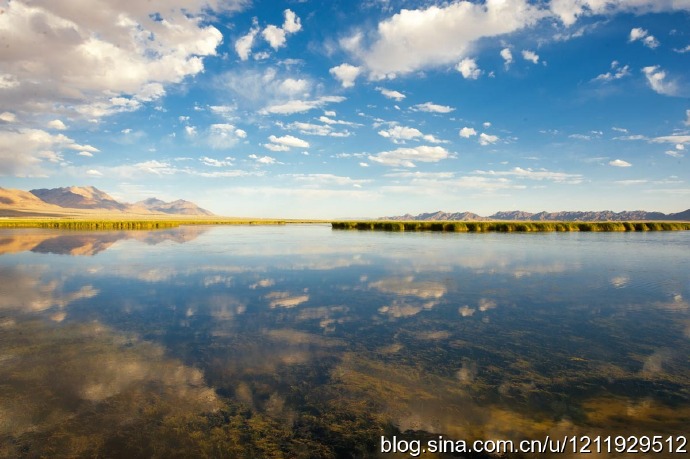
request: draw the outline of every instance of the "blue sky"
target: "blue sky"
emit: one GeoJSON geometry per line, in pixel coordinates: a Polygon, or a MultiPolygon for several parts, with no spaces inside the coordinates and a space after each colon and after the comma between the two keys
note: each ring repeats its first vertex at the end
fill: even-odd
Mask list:
{"type": "Polygon", "coordinates": [[[221,215],[269,217],[357,218],[441,210],[472,211],[485,216],[500,210],[656,210],[675,213],[690,207],[688,155],[690,140],[690,0],[413,1],[379,0],[348,1],[136,0],[4,0],[0,6],[0,187],[26,189],[91,184],[122,200],[132,202],[154,196],[167,200],[186,198],[221,215]]]}

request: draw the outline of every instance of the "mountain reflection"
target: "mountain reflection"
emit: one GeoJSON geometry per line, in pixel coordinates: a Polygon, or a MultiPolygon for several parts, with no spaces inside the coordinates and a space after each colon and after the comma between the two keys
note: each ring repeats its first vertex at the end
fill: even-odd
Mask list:
{"type": "Polygon", "coordinates": [[[209,229],[199,226],[182,226],[177,228],[154,231],[91,231],[79,232],[37,229],[21,230],[3,230],[0,234],[0,255],[28,251],[39,253],[63,254],[77,256],[92,256],[106,250],[119,241],[132,239],[151,245],[159,244],[165,241],[184,243],[194,240],[209,229]]]}
{"type": "MultiPolygon", "coordinates": [[[[690,417],[690,312],[685,252],[686,234],[632,235],[647,238],[644,244],[612,242],[608,235],[566,235],[562,238],[485,235],[356,234],[331,232],[324,227],[246,228],[199,228],[197,233],[139,233],[101,257],[61,257],[52,252],[15,253],[0,258],[0,457],[80,456],[165,457],[376,457],[377,441],[383,433],[418,438],[429,434],[458,439],[539,439],[549,435],[682,434],[690,417]],[[168,240],[188,243],[151,245],[168,240]]],[[[12,246],[33,248],[42,243],[34,232],[14,232],[12,246]]]]}

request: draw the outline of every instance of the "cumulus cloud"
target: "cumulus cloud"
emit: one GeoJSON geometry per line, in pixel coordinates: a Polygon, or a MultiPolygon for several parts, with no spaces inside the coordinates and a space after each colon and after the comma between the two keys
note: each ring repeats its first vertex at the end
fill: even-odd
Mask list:
{"type": "Polygon", "coordinates": [[[365,37],[355,35],[344,41],[343,46],[359,58],[375,78],[380,78],[409,73],[420,69],[457,62],[470,51],[474,43],[481,38],[507,34],[534,24],[545,15],[545,11],[525,0],[514,0],[509,2],[493,0],[482,3],[473,3],[465,1],[451,3],[443,6],[433,6],[422,9],[405,9],[379,23],[371,44],[367,47],[363,42],[365,37]]]}
{"type": "Polygon", "coordinates": [[[655,66],[648,66],[643,68],[642,71],[644,74],[651,89],[660,94],[670,96],[674,96],[678,95],[678,84],[674,81],[668,81],[666,72],[657,65],[655,66]]]}
{"type": "Polygon", "coordinates": [[[247,135],[244,130],[237,128],[234,125],[222,123],[224,124],[212,124],[209,128],[208,136],[207,140],[212,149],[227,149],[233,147],[240,139],[244,139],[247,135]]]}
{"type": "Polygon", "coordinates": [[[473,128],[467,127],[463,127],[459,132],[459,136],[465,138],[469,138],[473,136],[476,136],[477,134],[476,130],[473,128]]]}
{"type": "Polygon", "coordinates": [[[332,68],[329,71],[337,80],[341,82],[342,87],[346,88],[353,87],[356,79],[360,75],[362,68],[345,63],[340,65],[332,68]]]}
{"type": "Polygon", "coordinates": [[[504,64],[507,69],[513,61],[513,58],[511,50],[509,48],[505,48],[500,51],[500,55],[504,60],[504,64]]]}
{"type": "Polygon", "coordinates": [[[258,28],[253,28],[245,35],[238,39],[235,43],[235,49],[237,53],[242,61],[246,61],[251,54],[255,39],[258,34],[260,29],[258,28]]]}
{"type": "Polygon", "coordinates": [[[534,64],[538,64],[540,57],[534,51],[528,50],[524,50],[521,52],[523,59],[524,59],[533,63],[534,64]]]}
{"type": "Polygon", "coordinates": [[[49,122],[48,122],[47,126],[52,129],[59,130],[66,130],[67,126],[61,120],[57,119],[56,119],[49,122]]]}
{"type": "Polygon", "coordinates": [[[686,10],[690,10],[690,4],[684,1],[632,0],[551,0],[549,7],[552,14],[559,18],[564,25],[569,26],[575,23],[579,17],[598,15],[610,15],[625,12],[629,12],[637,14],[641,14],[653,12],[657,13],[667,11],[686,10]]]}
{"type": "Polygon", "coordinates": [[[647,48],[654,49],[660,45],[659,41],[652,35],[649,34],[647,30],[640,28],[634,28],[630,30],[629,38],[629,42],[641,41],[647,48]]]}
{"type": "Polygon", "coordinates": [[[204,70],[203,57],[214,55],[223,38],[221,32],[203,21],[207,14],[239,9],[244,1],[171,0],[162,7],[159,2],[114,2],[106,0],[28,3],[20,1],[9,2],[0,16],[0,29],[13,46],[0,48],[0,59],[3,69],[2,81],[4,102],[29,115],[70,111],[70,116],[97,118],[119,112],[136,110],[144,103],[161,97],[165,92],[165,85],[177,83],[204,70]],[[33,65],[26,65],[28,55],[33,65]]]}
{"type": "Polygon", "coordinates": [[[47,171],[44,167],[46,162],[55,163],[62,161],[64,153],[71,151],[91,153],[100,152],[97,148],[90,145],[80,145],[74,140],[62,134],[53,135],[46,131],[38,129],[21,129],[12,131],[0,131],[0,176],[32,176],[45,175],[47,171]]]}
{"type": "Polygon", "coordinates": [[[482,72],[478,67],[475,59],[465,58],[457,64],[456,68],[462,75],[466,79],[478,79],[482,72]]]}
{"type": "Polygon", "coordinates": [[[479,141],[480,145],[485,146],[497,143],[499,141],[499,137],[495,135],[490,135],[485,133],[481,133],[479,136],[479,141]]]}
{"type": "Polygon", "coordinates": [[[618,61],[615,60],[611,62],[610,71],[599,75],[592,80],[595,81],[608,81],[617,80],[625,77],[630,75],[630,69],[628,65],[626,65],[621,67],[618,61]]]}
{"type": "Polygon", "coordinates": [[[5,111],[7,112],[4,112],[0,113],[0,121],[1,121],[5,123],[14,123],[17,119],[16,115],[14,113],[5,111]]]}
{"type": "Polygon", "coordinates": [[[443,142],[432,135],[426,135],[416,128],[407,127],[398,125],[395,125],[390,128],[385,130],[381,130],[377,133],[383,137],[391,139],[395,143],[405,143],[406,140],[418,139],[422,139],[432,143],[441,143],[443,142]]]}
{"type": "Polygon", "coordinates": [[[406,96],[402,93],[398,91],[385,89],[386,88],[377,88],[381,93],[384,96],[390,99],[395,99],[393,100],[399,101],[404,100],[406,96]]]}
{"type": "Polygon", "coordinates": [[[284,14],[285,19],[283,26],[279,27],[274,25],[268,25],[261,33],[264,38],[274,50],[277,50],[285,45],[287,35],[297,32],[301,30],[301,22],[294,12],[288,9],[285,9],[284,14]]]}
{"type": "Polygon", "coordinates": [[[284,19],[283,29],[288,33],[295,33],[301,30],[302,27],[300,18],[292,11],[287,8],[284,12],[285,21],[284,19]]]}
{"type": "Polygon", "coordinates": [[[388,166],[401,167],[407,167],[409,168],[416,167],[415,162],[437,162],[449,157],[449,153],[445,148],[438,146],[419,146],[414,148],[399,148],[395,150],[382,152],[368,157],[370,161],[388,166]]]}
{"type": "Polygon", "coordinates": [[[205,156],[200,158],[199,157],[200,162],[205,165],[212,167],[229,167],[233,165],[232,160],[233,162],[234,158],[228,157],[221,160],[205,156]]]}
{"type": "Polygon", "coordinates": [[[324,96],[317,99],[307,100],[303,100],[297,99],[271,105],[263,109],[260,113],[267,114],[280,114],[285,115],[306,112],[316,108],[320,108],[330,103],[338,103],[346,100],[345,97],[337,96],[324,96]]]}
{"type": "Polygon", "coordinates": [[[626,161],[620,159],[616,159],[609,162],[609,165],[616,167],[628,167],[632,166],[632,164],[626,161]]]}
{"type": "Polygon", "coordinates": [[[281,28],[274,25],[269,25],[262,31],[262,35],[264,38],[275,51],[285,45],[286,41],[286,35],[285,31],[281,28]]]}
{"type": "Polygon", "coordinates": [[[269,165],[278,163],[276,162],[278,161],[274,158],[269,156],[259,156],[254,154],[250,154],[248,158],[255,160],[257,163],[269,165]]]}
{"type": "Polygon", "coordinates": [[[425,102],[427,103],[418,104],[412,107],[413,110],[426,112],[437,113],[449,113],[455,110],[453,107],[435,104],[431,102],[425,102]]]}
{"type": "Polygon", "coordinates": [[[274,135],[269,136],[269,141],[273,144],[277,145],[281,145],[290,148],[290,147],[301,148],[309,148],[310,144],[306,141],[290,135],[286,135],[281,137],[278,137],[274,135]]]}

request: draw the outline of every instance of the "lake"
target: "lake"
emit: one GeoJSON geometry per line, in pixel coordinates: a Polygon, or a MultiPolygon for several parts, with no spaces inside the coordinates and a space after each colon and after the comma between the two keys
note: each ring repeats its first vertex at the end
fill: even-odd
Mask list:
{"type": "MultiPolygon", "coordinates": [[[[604,439],[608,436],[661,436],[663,451],[654,457],[677,457],[690,420],[690,232],[616,233],[461,234],[338,231],[326,225],[290,225],[282,226],[192,226],[156,231],[77,232],[34,229],[0,230],[0,457],[378,457],[382,438],[411,441],[442,437],[455,440],[526,439],[572,436],[604,439]]],[[[597,457],[628,457],[606,452],[597,457]]],[[[411,457],[405,452],[380,457],[411,457]]]]}

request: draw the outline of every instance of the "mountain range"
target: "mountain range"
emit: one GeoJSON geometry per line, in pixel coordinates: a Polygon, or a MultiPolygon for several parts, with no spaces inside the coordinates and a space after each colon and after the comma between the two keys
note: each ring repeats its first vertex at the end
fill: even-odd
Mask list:
{"type": "Polygon", "coordinates": [[[117,201],[106,193],[92,186],[79,187],[72,186],[63,188],[43,189],[36,189],[28,191],[0,188],[0,216],[10,217],[19,216],[51,216],[68,215],[123,214],[143,216],[166,215],[209,216],[214,214],[189,201],[181,200],[166,202],[156,198],[151,198],[131,204],[117,201]]]}
{"type": "Polygon", "coordinates": [[[501,211],[487,217],[469,212],[459,212],[449,213],[440,211],[415,215],[407,214],[400,216],[382,217],[378,220],[405,221],[524,221],[641,221],[648,220],[681,221],[690,221],[690,209],[682,212],[667,214],[661,212],[635,211],[624,211],[620,212],[606,211],[569,211],[532,213],[523,211],[501,211]]]}

